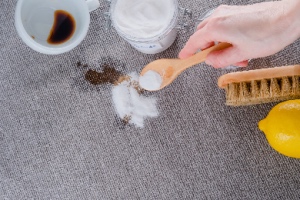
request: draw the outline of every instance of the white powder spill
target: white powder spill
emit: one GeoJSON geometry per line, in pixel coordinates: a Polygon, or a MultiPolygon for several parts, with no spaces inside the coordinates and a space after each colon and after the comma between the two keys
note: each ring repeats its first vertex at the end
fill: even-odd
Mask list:
{"type": "Polygon", "coordinates": [[[143,74],[145,75],[139,77],[139,83],[141,87],[145,89],[150,91],[157,90],[159,89],[162,83],[162,79],[161,75],[154,71],[150,70],[143,74]]]}
{"type": "Polygon", "coordinates": [[[133,124],[138,127],[144,127],[144,120],[148,117],[158,117],[158,111],[156,105],[156,99],[152,97],[147,97],[140,94],[137,89],[138,85],[138,74],[134,72],[134,73],[129,74],[130,79],[126,79],[117,85],[113,87],[112,92],[112,96],[115,108],[117,113],[119,117],[131,124],[133,124]]]}

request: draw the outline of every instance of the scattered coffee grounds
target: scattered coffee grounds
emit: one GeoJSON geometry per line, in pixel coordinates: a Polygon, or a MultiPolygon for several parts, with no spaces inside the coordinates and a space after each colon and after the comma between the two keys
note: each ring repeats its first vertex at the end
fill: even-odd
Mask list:
{"type": "Polygon", "coordinates": [[[114,81],[114,85],[117,86],[119,84],[120,84],[125,81],[129,81],[129,86],[127,87],[132,87],[139,93],[137,94],[142,94],[146,91],[139,85],[138,81],[132,80],[130,79],[132,78],[128,75],[122,75],[122,77],[121,75],[115,83],[114,81]]]}
{"type": "Polygon", "coordinates": [[[115,86],[123,82],[124,81],[129,81],[130,80],[130,76],[126,75],[121,75],[123,76],[120,76],[116,82],[114,84],[115,86]]]}
{"type": "Polygon", "coordinates": [[[79,60],[76,64],[78,68],[79,67],[83,65],[82,64],[79,60]]]}
{"type": "Polygon", "coordinates": [[[77,67],[84,67],[84,68],[88,67],[88,64],[83,64],[79,61],[76,63],[77,67]]]}
{"type": "Polygon", "coordinates": [[[91,84],[96,85],[109,83],[113,84],[118,81],[119,78],[122,74],[115,69],[106,65],[104,65],[104,67],[103,72],[98,72],[95,70],[90,69],[87,71],[85,75],[85,79],[91,83],[91,84]]]}
{"type": "Polygon", "coordinates": [[[138,94],[142,94],[146,91],[140,86],[138,81],[133,81],[132,80],[131,85],[138,93],[138,94]]]}
{"type": "Polygon", "coordinates": [[[125,116],[122,120],[122,122],[126,125],[130,122],[131,118],[131,116],[125,115],[125,116]]]}
{"type": "MultiPolygon", "coordinates": [[[[157,102],[156,98],[149,96],[144,96],[143,94],[145,90],[139,86],[139,75],[135,72],[125,75],[118,71],[110,65],[104,63],[102,72],[99,72],[93,69],[88,69],[85,74],[85,78],[90,84],[94,85],[98,85],[110,83],[113,84],[112,89],[112,99],[115,109],[120,120],[124,126],[129,124],[133,124],[137,127],[142,128],[144,127],[144,122],[146,118],[153,118],[158,116],[158,110],[156,106],[157,102]]],[[[79,67],[90,67],[86,64],[83,64],[79,61],[75,64],[79,67]]]]}
{"type": "Polygon", "coordinates": [[[158,111],[156,105],[157,101],[154,97],[144,96],[139,94],[138,83],[139,75],[135,72],[129,74],[119,83],[114,85],[112,89],[112,97],[115,109],[118,115],[122,120],[124,124],[132,124],[140,128],[144,127],[144,122],[147,117],[153,118],[158,116],[158,111]]]}

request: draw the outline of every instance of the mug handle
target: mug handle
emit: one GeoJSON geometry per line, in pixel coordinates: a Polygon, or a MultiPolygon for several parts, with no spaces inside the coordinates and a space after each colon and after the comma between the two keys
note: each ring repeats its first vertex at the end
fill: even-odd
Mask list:
{"type": "Polygon", "coordinates": [[[86,0],[86,2],[88,6],[89,12],[91,12],[95,10],[100,7],[100,5],[99,0],[86,0]]]}

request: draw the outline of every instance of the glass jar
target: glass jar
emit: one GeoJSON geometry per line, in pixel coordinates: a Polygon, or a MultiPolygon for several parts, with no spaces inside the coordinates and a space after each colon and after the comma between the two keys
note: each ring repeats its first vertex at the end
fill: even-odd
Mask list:
{"type": "MultiPolygon", "coordinates": [[[[169,8],[174,11],[172,17],[169,21],[165,26],[167,28],[161,29],[159,33],[153,36],[149,37],[144,37],[134,36],[122,31],[118,24],[116,20],[116,14],[115,10],[118,0],[110,0],[110,9],[108,13],[106,13],[107,23],[107,28],[113,26],[117,33],[133,47],[137,50],[143,53],[148,54],[155,54],[164,51],[172,45],[176,38],[178,29],[187,29],[188,25],[186,22],[187,17],[191,18],[191,12],[187,9],[179,7],[178,0],[171,0],[173,4],[174,8],[169,8]]],[[[168,10],[165,11],[168,12],[168,10]]]]}

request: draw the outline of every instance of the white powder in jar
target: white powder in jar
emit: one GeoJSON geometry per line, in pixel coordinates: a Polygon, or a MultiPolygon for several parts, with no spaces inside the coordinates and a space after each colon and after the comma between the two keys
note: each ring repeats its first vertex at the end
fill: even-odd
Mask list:
{"type": "Polygon", "coordinates": [[[115,108],[118,115],[121,118],[131,124],[133,124],[138,127],[144,127],[144,120],[148,117],[158,117],[158,111],[156,107],[156,99],[152,97],[147,97],[140,94],[137,89],[138,85],[138,76],[136,72],[129,74],[128,79],[126,79],[112,88],[112,96],[115,108]]]}
{"type": "Polygon", "coordinates": [[[172,20],[174,16],[175,11],[175,7],[174,0],[118,0],[116,3],[113,14],[113,19],[117,27],[123,32],[133,37],[140,38],[150,38],[156,36],[166,30],[168,26],[172,20]]]}
{"type": "Polygon", "coordinates": [[[162,82],[162,78],[160,74],[154,71],[150,70],[143,74],[145,75],[139,77],[139,85],[143,88],[150,91],[157,90],[161,87],[162,82]]]}

